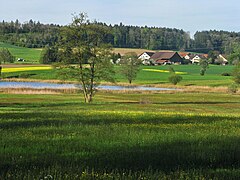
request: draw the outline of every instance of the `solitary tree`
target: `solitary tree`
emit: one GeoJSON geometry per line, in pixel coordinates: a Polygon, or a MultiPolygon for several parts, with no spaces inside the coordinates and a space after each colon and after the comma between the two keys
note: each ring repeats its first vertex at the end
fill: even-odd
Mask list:
{"type": "Polygon", "coordinates": [[[168,78],[169,82],[173,84],[173,85],[177,85],[180,81],[182,81],[183,78],[181,78],[183,77],[177,74],[176,73],[173,67],[171,66],[170,65],[169,70],[170,76],[168,78]]]}
{"type": "Polygon", "coordinates": [[[206,71],[209,66],[209,64],[207,60],[203,59],[201,60],[200,60],[199,64],[201,68],[200,69],[200,75],[203,76],[204,76],[206,71]]]}
{"type": "Polygon", "coordinates": [[[129,52],[131,53],[126,53],[124,57],[122,58],[120,62],[121,68],[120,70],[122,75],[126,77],[129,83],[131,84],[133,80],[135,80],[140,69],[139,68],[141,64],[141,61],[137,59],[137,54],[133,52],[129,52]]]}
{"type": "Polygon", "coordinates": [[[104,80],[114,82],[114,71],[112,63],[110,61],[110,47],[104,43],[104,37],[109,33],[104,27],[100,25],[95,22],[90,22],[86,14],[81,13],[78,15],[74,15],[73,18],[72,23],[68,26],[62,29],[61,34],[61,43],[60,41],[61,48],[66,55],[63,59],[64,62],[69,62],[68,59],[70,58],[78,64],[75,66],[70,66],[62,70],[60,74],[66,75],[77,80],[81,86],[84,97],[86,103],[92,102],[96,89],[100,82],[104,80]]]}

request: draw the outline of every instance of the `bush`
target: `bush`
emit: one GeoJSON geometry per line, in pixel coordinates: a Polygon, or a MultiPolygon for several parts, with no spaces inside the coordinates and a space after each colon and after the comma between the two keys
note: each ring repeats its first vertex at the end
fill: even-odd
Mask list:
{"type": "Polygon", "coordinates": [[[29,78],[31,75],[27,73],[21,73],[20,75],[19,73],[19,78],[29,78]]]}
{"type": "Polygon", "coordinates": [[[181,81],[182,81],[182,77],[181,76],[176,74],[172,74],[168,79],[170,83],[174,84],[175,85],[181,81]]]}
{"type": "Polygon", "coordinates": [[[228,92],[233,94],[237,92],[238,90],[238,85],[234,83],[232,83],[232,84],[228,86],[228,92]]]}
{"type": "Polygon", "coordinates": [[[220,75],[224,76],[231,76],[231,73],[225,72],[220,75]]]}

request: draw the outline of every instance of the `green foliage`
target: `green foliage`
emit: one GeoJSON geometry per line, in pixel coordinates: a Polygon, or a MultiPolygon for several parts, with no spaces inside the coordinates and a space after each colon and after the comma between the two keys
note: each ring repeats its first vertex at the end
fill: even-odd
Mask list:
{"type": "Polygon", "coordinates": [[[182,81],[183,78],[179,75],[175,74],[171,74],[173,75],[170,75],[168,79],[170,83],[171,83],[175,85],[179,83],[181,81],[182,81]]]}
{"type": "Polygon", "coordinates": [[[235,45],[232,53],[230,54],[229,59],[231,64],[236,65],[240,62],[240,46],[239,45],[235,45]]]}
{"type": "Polygon", "coordinates": [[[220,55],[219,51],[214,51],[212,50],[208,52],[208,58],[209,58],[211,62],[209,63],[214,64],[215,64],[216,59],[217,60],[219,53],[220,55]]]}
{"type": "Polygon", "coordinates": [[[220,74],[223,76],[232,76],[232,74],[228,72],[224,72],[220,74]]]}
{"type": "Polygon", "coordinates": [[[27,73],[23,73],[25,72],[19,74],[19,78],[29,78],[31,75],[27,73]]]}
{"type": "Polygon", "coordinates": [[[8,62],[9,63],[13,63],[15,60],[15,58],[7,48],[3,48],[1,49],[0,50],[0,79],[2,76],[2,68],[1,64],[4,63],[8,62]]]}
{"type": "Polygon", "coordinates": [[[12,63],[15,61],[15,58],[7,48],[3,48],[1,49],[0,50],[0,64],[3,63],[7,63],[5,62],[12,63]]]}
{"type": "MultiPolygon", "coordinates": [[[[194,47],[196,51],[204,53],[208,53],[210,51],[215,52],[213,51],[217,51],[224,54],[230,54],[233,50],[236,43],[239,43],[239,37],[240,37],[239,33],[235,32],[219,31],[213,30],[209,30],[211,31],[199,31],[195,33],[194,38],[194,45],[192,49],[194,52],[194,47]]],[[[214,56],[214,58],[212,60],[216,58],[214,56]]]]}
{"type": "MultiPolygon", "coordinates": [[[[174,50],[179,49],[191,48],[192,44],[192,41],[189,34],[181,30],[174,28],[165,28],[149,27],[127,26],[120,23],[119,25],[109,26],[104,23],[98,22],[93,22],[97,26],[106,28],[110,33],[103,37],[106,44],[110,44],[114,47],[125,47],[153,49],[170,49],[174,50]]],[[[59,33],[67,26],[52,25],[44,24],[30,20],[29,22],[23,23],[18,22],[20,21],[12,22],[0,22],[0,34],[1,32],[0,40],[7,43],[23,47],[34,48],[41,48],[47,46],[45,45],[54,46],[59,40],[59,33]]]]}
{"type": "Polygon", "coordinates": [[[168,81],[174,85],[177,85],[181,80],[182,82],[183,77],[182,79],[182,76],[176,74],[176,73],[173,67],[171,65],[168,69],[168,70],[170,74],[169,78],[168,76],[168,81]]]}
{"type": "Polygon", "coordinates": [[[142,61],[138,60],[137,55],[136,53],[130,52],[131,53],[126,53],[124,57],[122,58],[120,62],[121,68],[120,72],[128,81],[130,85],[134,79],[135,80],[140,69],[139,68],[141,64],[141,62],[142,61]]]}
{"type": "MultiPolygon", "coordinates": [[[[215,52],[220,52],[226,54],[230,54],[234,48],[234,44],[239,43],[239,33],[223,31],[208,31],[196,32],[194,36],[194,40],[190,38],[190,34],[179,29],[173,28],[147,27],[148,26],[143,27],[119,24],[119,25],[110,26],[100,22],[94,22],[98,26],[107,28],[111,32],[104,37],[104,42],[110,44],[114,47],[125,48],[141,48],[159,50],[157,49],[168,50],[185,50],[206,53],[210,51],[215,52]]],[[[0,41],[10,44],[23,47],[34,48],[41,48],[47,46],[45,45],[54,46],[59,40],[59,32],[66,27],[52,24],[44,24],[30,20],[29,22],[21,23],[17,20],[14,22],[0,22],[0,41]]],[[[214,63],[215,55],[210,57],[214,63]]]]}
{"type": "Polygon", "coordinates": [[[41,48],[46,46],[47,45],[53,46],[57,41],[60,27],[59,25],[49,24],[44,25],[44,24],[30,20],[29,22],[21,23],[17,20],[15,22],[11,21],[12,22],[0,22],[0,41],[21,47],[32,48],[41,48]]]}
{"type": "Polygon", "coordinates": [[[228,88],[228,92],[233,94],[237,92],[238,90],[238,85],[235,83],[233,83],[229,85],[228,88]]]}
{"type": "Polygon", "coordinates": [[[93,97],[96,92],[97,87],[101,81],[114,81],[114,72],[113,65],[110,61],[110,47],[105,43],[104,39],[109,33],[104,26],[100,26],[94,22],[90,22],[90,21],[85,13],[81,13],[77,15],[74,15],[72,23],[68,26],[63,28],[61,32],[61,38],[60,45],[63,50],[63,59],[62,59],[64,63],[69,63],[69,59],[65,59],[69,55],[71,55],[71,59],[79,65],[72,67],[65,70],[62,74],[66,74],[72,78],[76,79],[80,84],[83,91],[84,98],[86,103],[91,103],[93,97]]]}
{"type": "Polygon", "coordinates": [[[209,66],[209,64],[207,60],[201,59],[199,63],[200,67],[200,75],[203,76],[205,75],[205,73],[209,66]]]}
{"type": "Polygon", "coordinates": [[[50,64],[56,62],[60,61],[59,60],[59,51],[57,47],[51,47],[47,46],[43,49],[40,60],[40,64],[50,64]]]}
{"type": "Polygon", "coordinates": [[[111,57],[112,63],[116,64],[114,63],[116,63],[118,59],[121,59],[121,57],[120,53],[115,54],[117,53],[111,53],[111,57]]]}
{"type": "Polygon", "coordinates": [[[232,74],[234,82],[237,84],[240,84],[240,63],[238,63],[233,70],[232,74]]]}

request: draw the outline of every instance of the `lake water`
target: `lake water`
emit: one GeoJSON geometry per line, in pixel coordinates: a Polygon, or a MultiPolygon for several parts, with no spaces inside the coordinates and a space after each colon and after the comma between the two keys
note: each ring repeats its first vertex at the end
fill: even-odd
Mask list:
{"type": "MultiPolygon", "coordinates": [[[[71,89],[80,87],[74,84],[59,84],[53,83],[35,82],[0,82],[0,88],[24,88],[43,89],[64,89],[68,88],[71,89]]],[[[103,90],[128,90],[153,91],[160,91],[173,90],[177,90],[179,89],[171,88],[159,88],[155,87],[137,86],[124,86],[106,85],[102,85],[98,86],[98,89],[103,90]]]]}

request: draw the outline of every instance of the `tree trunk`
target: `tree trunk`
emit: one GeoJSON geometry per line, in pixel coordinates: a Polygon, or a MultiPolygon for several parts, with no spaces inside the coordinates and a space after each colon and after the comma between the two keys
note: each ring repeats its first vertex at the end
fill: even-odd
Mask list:
{"type": "Polygon", "coordinates": [[[80,72],[81,80],[82,90],[83,88],[84,99],[85,103],[89,103],[89,100],[88,91],[84,81],[83,72],[82,74],[83,68],[83,67],[82,63],[79,63],[80,67],[80,72]]]}
{"type": "Polygon", "coordinates": [[[1,78],[2,66],[0,66],[0,80],[1,78]]]}
{"type": "Polygon", "coordinates": [[[90,85],[90,89],[88,93],[89,93],[88,96],[88,103],[91,103],[92,101],[93,95],[94,91],[93,93],[94,89],[93,90],[94,86],[93,88],[94,84],[95,72],[95,63],[93,62],[90,66],[91,70],[91,74],[90,85]]]}
{"type": "Polygon", "coordinates": [[[85,103],[91,103],[92,101],[92,95],[91,97],[88,93],[85,97],[85,93],[84,96],[85,103]]]}

